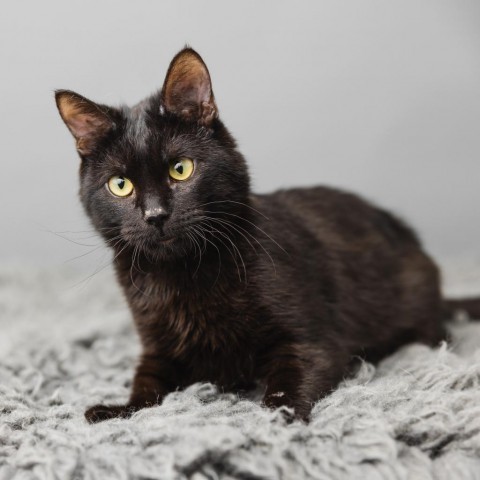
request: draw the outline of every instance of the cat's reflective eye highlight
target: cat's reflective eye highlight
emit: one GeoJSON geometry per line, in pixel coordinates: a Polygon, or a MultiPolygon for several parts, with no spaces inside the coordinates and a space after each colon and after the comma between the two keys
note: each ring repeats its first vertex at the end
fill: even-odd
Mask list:
{"type": "Polygon", "coordinates": [[[169,169],[169,174],[171,178],[178,181],[182,181],[188,179],[192,175],[194,168],[194,163],[191,159],[184,157],[171,161],[169,169]]]}
{"type": "Polygon", "coordinates": [[[120,197],[127,197],[133,192],[134,188],[133,184],[128,178],[121,176],[114,176],[109,179],[107,184],[108,188],[113,195],[120,197]]]}

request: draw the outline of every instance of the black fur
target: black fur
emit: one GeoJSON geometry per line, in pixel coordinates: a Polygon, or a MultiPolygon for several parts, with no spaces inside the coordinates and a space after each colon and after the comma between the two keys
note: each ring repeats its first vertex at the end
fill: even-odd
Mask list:
{"type": "Polygon", "coordinates": [[[128,301],[144,347],[127,406],[94,406],[85,413],[90,422],[126,415],[138,409],[159,403],[172,390],[199,381],[212,381],[228,389],[249,388],[258,378],[265,382],[264,402],[268,407],[291,406],[298,417],[307,418],[314,402],[334,389],[346,373],[353,358],[360,355],[375,362],[404,343],[418,341],[435,346],[444,336],[438,271],[411,230],[397,218],[351,194],[324,187],[280,191],[270,195],[251,194],[246,163],[219,117],[207,69],[199,55],[187,48],[174,57],[162,90],[134,107],[113,108],[95,104],[70,91],[58,91],[56,97],[60,113],[76,139],[81,159],[81,198],[90,219],[114,251],[116,273],[128,301]],[[168,176],[170,162],[185,156],[195,161],[194,174],[186,181],[176,181],[168,176]],[[125,198],[114,197],[105,186],[114,175],[128,177],[135,187],[133,194],[125,198]],[[146,211],[163,212],[154,223],[145,221],[146,211]]]}

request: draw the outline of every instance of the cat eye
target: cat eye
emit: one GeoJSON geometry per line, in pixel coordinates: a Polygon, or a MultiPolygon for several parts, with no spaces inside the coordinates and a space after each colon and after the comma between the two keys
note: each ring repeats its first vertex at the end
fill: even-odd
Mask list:
{"type": "Polygon", "coordinates": [[[182,181],[188,179],[192,175],[194,168],[194,162],[190,159],[186,157],[183,157],[178,159],[171,161],[169,169],[169,174],[171,178],[178,181],[182,181]]]}
{"type": "Polygon", "coordinates": [[[125,197],[129,195],[133,192],[134,187],[132,183],[128,178],[121,176],[114,176],[109,179],[107,184],[108,188],[113,195],[120,197],[125,197]]]}

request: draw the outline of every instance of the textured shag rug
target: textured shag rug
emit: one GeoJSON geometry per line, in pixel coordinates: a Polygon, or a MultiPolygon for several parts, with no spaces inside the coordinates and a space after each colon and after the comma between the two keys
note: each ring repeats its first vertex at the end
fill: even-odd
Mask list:
{"type": "Polygon", "coordinates": [[[354,378],[346,380],[336,392],[315,405],[311,424],[285,423],[281,414],[261,408],[258,401],[220,392],[211,384],[198,384],[169,395],[161,406],[141,411],[128,420],[114,420],[94,425],[86,424],[83,414],[86,407],[101,402],[121,402],[126,400],[139,348],[127,309],[110,271],[76,285],[83,278],[66,270],[56,272],[3,269],[0,273],[0,479],[160,479],[345,479],[480,479],[480,323],[457,323],[451,326],[454,340],[452,345],[431,349],[421,345],[407,346],[376,367],[364,363],[354,378]]]}

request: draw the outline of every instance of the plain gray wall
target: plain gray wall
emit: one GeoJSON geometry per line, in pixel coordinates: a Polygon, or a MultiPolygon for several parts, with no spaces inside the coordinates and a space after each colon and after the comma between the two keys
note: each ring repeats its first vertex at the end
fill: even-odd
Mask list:
{"type": "MultiPolygon", "coordinates": [[[[442,262],[455,255],[480,256],[480,2],[452,0],[344,1],[217,0],[165,1],[56,1],[4,2],[0,19],[0,132],[1,186],[0,190],[1,234],[0,261],[56,265],[91,250],[57,237],[47,230],[79,232],[89,228],[78,201],[77,160],[72,139],[54,108],[53,89],[70,88],[94,100],[110,104],[134,103],[161,86],[169,61],[186,42],[199,51],[208,64],[222,118],[235,135],[250,164],[254,188],[262,193],[281,187],[326,183],[354,190],[407,218],[419,231],[429,250],[442,262]]],[[[67,233],[67,237],[86,244],[88,234],[67,233]]],[[[96,252],[73,262],[80,268],[96,257],[96,252]]]]}

